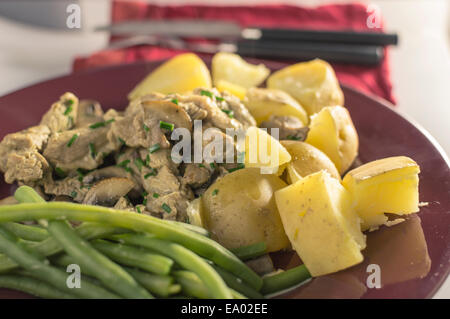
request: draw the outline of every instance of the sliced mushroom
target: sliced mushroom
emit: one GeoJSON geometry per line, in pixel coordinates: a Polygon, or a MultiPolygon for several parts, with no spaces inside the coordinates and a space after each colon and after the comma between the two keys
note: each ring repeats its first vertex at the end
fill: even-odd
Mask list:
{"type": "Polygon", "coordinates": [[[106,166],[108,167],[101,168],[86,174],[83,180],[84,182],[89,183],[95,182],[103,179],[115,177],[126,178],[131,179],[131,174],[122,168],[117,166],[106,166]]]}
{"type": "Polygon", "coordinates": [[[131,180],[134,184],[132,191],[133,192],[129,194],[131,198],[139,196],[143,190],[142,185],[142,181],[132,174],[121,167],[115,166],[109,166],[93,171],[89,173],[84,177],[83,182],[88,184],[92,184],[101,180],[116,177],[121,178],[125,178],[131,180]]]}
{"type": "Polygon", "coordinates": [[[192,130],[192,122],[188,114],[181,106],[169,101],[144,100],[141,102],[145,113],[144,124],[150,129],[151,141],[151,145],[158,144],[163,148],[169,148],[170,144],[165,135],[166,132],[160,126],[161,121],[168,123],[173,124],[175,128],[184,128],[191,132],[192,130]]]}
{"type": "Polygon", "coordinates": [[[129,193],[135,186],[134,182],[127,178],[121,178],[113,177],[98,182],[89,190],[84,199],[83,204],[92,205],[110,206],[114,206],[119,199],[129,193]]]}
{"type": "Polygon", "coordinates": [[[274,266],[272,261],[269,255],[267,254],[251,260],[250,260],[246,262],[247,266],[248,266],[257,273],[257,274],[262,275],[270,273],[274,271],[274,266]]]}
{"type": "Polygon", "coordinates": [[[305,141],[309,128],[304,126],[303,122],[302,122],[297,118],[293,116],[271,116],[267,121],[263,121],[260,125],[261,128],[266,128],[271,135],[272,133],[272,129],[277,127],[278,131],[278,136],[279,140],[283,140],[292,139],[300,141],[305,141]]]}
{"type": "Polygon", "coordinates": [[[82,127],[87,126],[95,123],[103,121],[103,117],[104,113],[101,107],[100,103],[94,100],[81,100],[78,107],[78,111],[76,121],[76,127],[82,127]]]}

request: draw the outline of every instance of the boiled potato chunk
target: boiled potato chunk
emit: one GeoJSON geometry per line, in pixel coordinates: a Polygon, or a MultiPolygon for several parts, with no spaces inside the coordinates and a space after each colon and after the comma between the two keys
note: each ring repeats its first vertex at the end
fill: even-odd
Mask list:
{"type": "Polygon", "coordinates": [[[211,86],[211,78],[209,70],[203,61],[196,55],[192,53],[187,53],[183,54],[180,54],[164,63],[152,72],[135,87],[128,95],[129,100],[133,100],[137,98],[153,92],[156,92],[164,94],[175,93],[185,93],[199,87],[210,88],[211,86]]]}
{"type": "Polygon", "coordinates": [[[305,125],[307,125],[309,121],[307,113],[299,103],[288,94],[280,90],[260,88],[251,88],[248,89],[244,103],[257,122],[258,127],[263,121],[267,121],[272,116],[293,116],[299,119],[305,125]]]}
{"type": "Polygon", "coordinates": [[[280,142],[290,154],[292,158],[287,168],[288,178],[292,184],[301,178],[322,170],[326,171],[333,177],[340,180],[340,176],[333,162],[323,152],[311,145],[300,141],[295,141],[285,140],[280,142]]]}
{"type": "Polygon", "coordinates": [[[270,73],[270,70],[262,64],[256,65],[248,63],[237,54],[221,52],[215,54],[212,60],[211,65],[213,81],[216,86],[220,79],[244,88],[248,88],[260,85],[267,77],[270,73]]]}
{"type": "Polygon", "coordinates": [[[298,63],[284,68],[272,74],[267,81],[267,87],[273,89],[279,89],[285,91],[298,100],[301,105],[305,108],[309,115],[316,113],[326,106],[337,105],[343,105],[344,99],[343,94],[333,69],[326,61],[316,59],[311,61],[298,63]]]}
{"type": "Polygon", "coordinates": [[[292,162],[291,162],[287,164],[286,169],[287,174],[284,176],[286,176],[285,180],[286,180],[288,184],[292,184],[298,181],[303,178],[297,171],[294,167],[292,162]]]}
{"type": "Polygon", "coordinates": [[[189,220],[189,223],[200,227],[205,227],[203,221],[202,216],[202,210],[203,210],[201,198],[197,198],[191,201],[190,201],[186,209],[189,220]]]}
{"type": "Polygon", "coordinates": [[[215,85],[217,89],[221,92],[227,92],[237,97],[242,101],[245,97],[246,93],[246,89],[245,88],[227,81],[223,80],[219,80],[215,85]]]}
{"type": "Polygon", "coordinates": [[[338,180],[332,177],[326,171],[320,171],[304,178],[295,183],[275,192],[276,202],[285,231],[292,245],[313,277],[336,272],[360,263],[363,259],[360,250],[365,248],[365,237],[361,231],[359,217],[351,209],[350,197],[347,191],[338,180]]]}
{"type": "Polygon", "coordinates": [[[348,110],[342,106],[324,107],[319,113],[311,117],[310,129],[305,142],[314,146],[326,154],[334,163],[340,174],[343,174],[351,165],[357,156],[358,152],[359,139],[348,110]]]}
{"type": "Polygon", "coordinates": [[[383,224],[387,219],[383,213],[392,213],[401,215],[414,213],[419,211],[419,201],[418,188],[420,168],[414,160],[404,156],[400,156],[382,159],[370,162],[348,172],[343,179],[343,185],[350,192],[353,202],[354,209],[359,215],[363,221],[362,226],[363,230],[383,224]]]}
{"type": "Polygon", "coordinates": [[[283,228],[273,195],[275,191],[283,188],[287,185],[278,177],[274,175],[261,175],[259,169],[245,168],[226,175],[211,185],[202,197],[203,209],[203,220],[206,227],[211,233],[213,238],[226,247],[230,249],[265,241],[269,252],[277,251],[287,247],[289,243],[283,228]]]}
{"type": "Polygon", "coordinates": [[[283,172],[284,164],[290,162],[291,157],[288,151],[281,145],[279,141],[272,137],[267,131],[255,127],[251,127],[246,131],[245,148],[245,166],[248,167],[260,168],[262,174],[274,174],[279,175],[283,172]]]}

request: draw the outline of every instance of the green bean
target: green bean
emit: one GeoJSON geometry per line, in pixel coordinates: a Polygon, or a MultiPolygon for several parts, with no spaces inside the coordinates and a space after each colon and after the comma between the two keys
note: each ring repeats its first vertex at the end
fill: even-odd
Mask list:
{"type": "Polygon", "coordinates": [[[81,286],[80,288],[72,289],[68,287],[66,282],[68,275],[57,268],[48,265],[48,261],[44,262],[40,260],[17,244],[17,238],[11,233],[2,227],[0,225],[0,250],[7,254],[10,258],[27,271],[31,272],[41,280],[46,282],[67,293],[75,295],[82,298],[107,299],[113,299],[119,297],[98,286],[85,282],[81,286]]]}
{"type": "Polygon", "coordinates": [[[180,245],[153,237],[146,234],[125,234],[123,235],[115,235],[111,236],[112,239],[129,244],[151,249],[169,257],[186,269],[192,271],[198,275],[204,283],[210,292],[213,298],[226,299],[232,298],[232,296],[223,280],[217,273],[208,263],[191,251],[180,245]]]}
{"type": "Polygon", "coordinates": [[[125,267],[126,271],[130,273],[140,284],[152,293],[164,298],[168,297],[171,295],[179,293],[181,290],[181,285],[174,284],[174,280],[172,277],[164,275],[158,275],[152,274],[135,269],[127,267],[125,267]]]}
{"type": "MultiPolygon", "coordinates": [[[[76,233],[87,240],[98,238],[116,233],[122,233],[128,231],[120,228],[107,225],[101,225],[94,223],[84,223],[76,228],[76,233]]],[[[50,256],[58,253],[63,250],[60,244],[53,238],[51,237],[41,242],[29,245],[29,247],[44,256],[50,256]]],[[[18,201],[22,203],[39,202],[46,202],[33,189],[27,186],[22,186],[16,191],[15,196],[18,201]]],[[[17,267],[16,263],[5,255],[0,254],[0,273],[6,272],[17,267]]]]}
{"type": "Polygon", "coordinates": [[[16,200],[20,203],[42,203],[46,201],[32,188],[28,186],[21,186],[15,191],[14,196],[16,200]]]}
{"type": "MultiPolygon", "coordinates": [[[[197,298],[206,299],[211,298],[211,297],[207,288],[204,284],[199,278],[196,274],[190,271],[183,270],[173,271],[173,274],[176,279],[181,285],[183,293],[188,296],[197,298]]],[[[235,299],[248,299],[244,295],[230,288],[229,289],[230,292],[235,299]]]]}
{"type": "Polygon", "coordinates": [[[151,294],[147,292],[144,288],[137,283],[131,275],[130,275],[118,265],[92,247],[89,243],[76,234],[70,226],[65,221],[49,221],[48,232],[55,238],[68,254],[74,258],[82,268],[86,269],[91,273],[112,291],[126,298],[152,298],[151,294]]]}
{"type": "MultiPolygon", "coordinates": [[[[32,188],[28,186],[20,186],[16,191],[14,195],[15,199],[20,203],[42,203],[46,201],[32,188]]],[[[166,221],[183,227],[187,229],[195,232],[204,236],[209,237],[210,233],[205,229],[201,227],[194,225],[186,223],[175,221],[166,221]]]]}
{"type": "Polygon", "coordinates": [[[50,299],[75,299],[77,296],[64,292],[58,290],[52,286],[42,281],[36,279],[23,276],[15,275],[0,275],[0,288],[6,288],[21,291],[38,297],[50,299]]]}
{"type": "Polygon", "coordinates": [[[24,225],[24,224],[8,222],[9,223],[2,223],[3,227],[13,233],[18,237],[26,240],[39,242],[44,240],[50,237],[47,231],[43,228],[38,226],[24,225]]]}
{"type": "MultiPolygon", "coordinates": [[[[16,200],[20,203],[45,203],[46,201],[32,188],[28,186],[21,186],[15,191],[14,196],[16,200]]],[[[49,225],[48,224],[47,220],[43,219],[39,219],[38,222],[41,226],[47,227],[49,225]]]]}
{"type": "Polygon", "coordinates": [[[246,284],[247,283],[243,283],[241,279],[226,271],[215,265],[211,266],[216,270],[226,283],[229,287],[249,298],[256,299],[262,299],[264,298],[262,294],[246,284]]]}
{"type": "Polygon", "coordinates": [[[311,277],[311,276],[305,265],[301,265],[294,268],[272,275],[267,275],[262,278],[264,283],[261,292],[266,295],[281,291],[289,288],[299,284],[305,281],[311,277]]]}
{"type": "Polygon", "coordinates": [[[180,270],[173,272],[174,277],[181,286],[183,294],[193,297],[203,299],[207,299],[211,298],[211,296],[208,289],[205,285],[199,278],[196,274],[190,271],[180,270]]]}
{"type": "Polygon", "coordinates": [[[236,299],[248,299],[247,297],[242,294],[238,292],[233,289],[229,288],[235,300],[236,299]]]}
{"type": "Polygon", "coordinates": [[[120,264],[138,268],[153,273],[163,275],[169,274],[174,263],[171,259],[159,254],[152,253],[145,249],[139,248],[118,243],[113,243],[103,240],[95,240],[91,242],[92,246],[113,260],[120,264]]]}
{"type": "Polygon", "coordinates": [[[242,260],[247,260],[252,259],[258,257],[267,253],[267,248],[265,242],[260,242],[254,244],[237,248],[231,250],[234,254],[242,260]]]}
{"type": "Polygon", "coordinates": [[[216,264],[240,278],[258,291],[262,285],[262,279],[252,270],[228,250],[213,240],[179,226],[151,216],[138,214],[132,212],[116,210],[104,207],[62,202],[51,202],[44,204],[28,204],[8,205],[0,206],[0,222],[32,220],[41,219],[58,219],[65,218],[69,220],[85,221],[103,223],[119,227],[143,232],[152,233],[157,237],[175,242],[188,248],[199,255],[213,261],[216,264]]]}
{"type": "MultiPolygon", "coordinates": [[[[78,235],[88,240],[100,238],[113,234],[123,233],[127,231],[126,230],[111,226],[107,225],[100,225],[92,223],[84,223],[75,229],[78,235]]],[[[27,246],[31,249],[39,253],[44,256],[51,256],[61,252],[63,250],[62,246],[53,238],[51,237],[39,243],[31,243],[27,246]]],[[[18,265],[12,260],[4,254],[0,254],[0,273],[4,273],[17,267],[18,265]]]]}
{"type": "Polygon", "coordinates": [[[166,220],[166,222],[174,224],[180,226],[197,233],[206,237],[210,237],[210,232],[204,228],[192,224],[181,222],[176,221],[166,220]]]}
{"type": "MultiPolygon", "coordinates": [[[[130,275],[134,277],[136,281],[149,291],[149,292],[164,298],[169,296],[169,295],[178,293],[182,288],[178,285],[174,285],[174,280],[172,277],[165,275],[158,275],[152,274],[145,272],[129,267],[123,267],[130,275]]],[[[52,258],[51,261],[55,264],[60,266],[67,267],[68,265],[76,263],[73,257],[66,254],[62,254],[52,258]]],[[[93,275],[87,271],[83,270],[83,274],[84,273],[89,276],[93,275]]]]}

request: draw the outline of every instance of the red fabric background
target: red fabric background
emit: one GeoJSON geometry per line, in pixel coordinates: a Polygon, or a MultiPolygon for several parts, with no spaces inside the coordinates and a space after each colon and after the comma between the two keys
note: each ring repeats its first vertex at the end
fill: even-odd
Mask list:
{"type": "MultiPolygon", "coordinates": [[[[322,29],[340,29],[369,30],[366,22],[369,15],[365,5],[359,4],[327,5],[313,8],[309,8],[285,5],[231,6],[192,5],[172,6],[161,6],[149,4],[141,1],[123,1],[115,0],[112,7],[112,22],[131,20],[185,18],[223,20],[231,20],[239,22],[242,27],[251,26],[280,27],[322,29]]],[[[341,82],[365,92],[372,93],[395,103],[395,99],[392,93],[392,85],[390,80],[389,59],[387,49],[386,56],[383,62],[377,66],[369,66],[333,64],[337,75],[341,82]]],[[[74,61],[73,70],[77,71],[98,66],[104,66],[143,60],[156,60],[170,57],[182,52],[174,50],[151,46],[140,46],[131,48],[116,50],[108,50],[97,52],[88,57],[79,57],[74,61]]]]}

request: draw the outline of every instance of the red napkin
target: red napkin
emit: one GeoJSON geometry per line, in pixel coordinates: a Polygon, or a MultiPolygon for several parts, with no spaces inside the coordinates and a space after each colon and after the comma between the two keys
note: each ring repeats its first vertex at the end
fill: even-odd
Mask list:
{"type": "MultiPolygon", "coordinates": [[[[326,5],[313,8],[309,8],[286,5],[229,6],[194,5],[164,6],[153,5],[140,1],[123,1],[115,0],[112,6],[112,22],[131,20],[184,18],[223,20],[231,20],[239,22],[242,27],[253,26],[325,29],[350,29],[363,31],[368,30],[367,21],[372,13],[368,11],[366,6],[361,4],[346,4],[326,5]]],[[[390,79],[389,61],[386,49],[386,56],[383,62],[377,66],[369,66],[333,64],[338,78],[341,82],[365,92],[374,94],[395,103],[395,99],[392,93],[392,85],[390,79]]],[[[181,52],[174,50],[152,46],[141,46],[131,48],[115,50],[108,50],[97,52],[88,57],[79,57],[74,61],[73,70],[77,71],[89,68],[145,60],[156,60],[171,57],[181,52]]],[[[377,31],[383,31],[381,26],[377,31]]]]}

